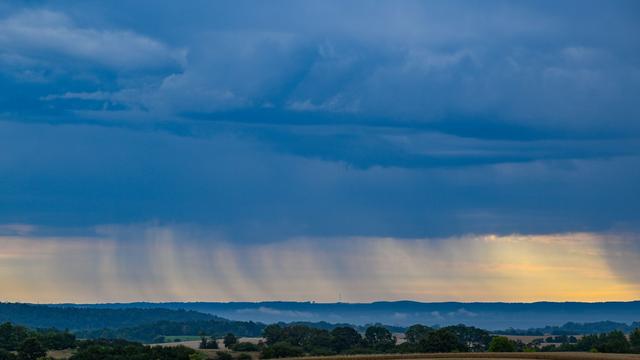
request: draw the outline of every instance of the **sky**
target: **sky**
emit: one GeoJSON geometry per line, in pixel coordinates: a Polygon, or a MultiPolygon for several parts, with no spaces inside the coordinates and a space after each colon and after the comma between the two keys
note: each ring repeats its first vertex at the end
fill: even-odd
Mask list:
{"type": "Polygon", "coordinates": [[[459,301],[599,301],[640,299],[640,94],[640,4],[636,1],[271,1],[30,1],[0,2],[0,300],[38,302],[315,300],[365,302],[378,300],[459,301]]]}

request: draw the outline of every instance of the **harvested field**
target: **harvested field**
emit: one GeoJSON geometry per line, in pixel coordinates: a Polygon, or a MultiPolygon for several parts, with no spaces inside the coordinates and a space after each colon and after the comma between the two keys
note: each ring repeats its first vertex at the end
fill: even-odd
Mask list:
{"type": "MultiPolygon", "coordinates": [[[[167,336],[164,338],[177,339],[183,338],[183,341],[172,341],[161,343],[153,343],[147,345],[154,346],[176,346],[181,345],[189,347],[194,349],[198,349],[200,344],[200,337],[194,336],[167,336]]],[[[257,344],[261,341],[264,341],[264,338],[258,337],[243,337],[239,338],[239,342],[247,342],[257,344]]],[[[222,339],[217,340],[219,348],[215,350],[226,350],[222,339]]]]}
{"type": "Polygon", "coordinates": [[[164,343],[148,344],[150,346],[158,346],[169,347],[180,346],[180,345],[195,349],[198,349],[200,344],[200,340],[187,340],[189,341],[168,342],[164,343]]]}
{"type": "MultiPolygon", "coordinates": [[[[529,335],[502,335],[492,334],[492,336],[502,336],[506,337],[511,340],[524,342],[524,344],[528,344],[537,339],[545,339],[548,337],[553,337],[557,335],[548,334],[535,336],[529,335]]],[[[563,343],[547,343],[545,342],[541,345],[551,345],[558,346],[563,343]]],[[[575,335],[567,335],[572,336],[579,340],[584,336],[576,333],[575,335]]]]}
{"type": "Polygon", "coordinates": [[[67,359],[71,357],[75,352],[75,350],[71,349],[68,349],[64,350],[51,350],[47,352],[47,356],[54,359],[67,359]]]}
{"type": "Polygon", "coordinates": [[[640,354],[609,354],[578,352],[557,352],[541,353],[536,353],[440,353],[418,354],[395,354],[373,355],[338,356],[322,357],[314,357],[296,358],[299,360],[403,360],[436,359],[456,359],[460,360],[473,359],[479,360],[486,359],[500,359],[519,360],[532,359],[557,360],[640,360],[640,354]]]}

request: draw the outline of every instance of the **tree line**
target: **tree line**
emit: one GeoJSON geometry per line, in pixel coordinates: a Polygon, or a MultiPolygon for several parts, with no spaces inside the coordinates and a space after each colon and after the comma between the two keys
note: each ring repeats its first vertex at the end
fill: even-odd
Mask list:
{"type": "Polygon", "coordinates": [[[81,338],[90,339],[112,338],[113,339],[123,339],[145,343],[159,343],[164,342],[164,336],[168,335],[177,336],[196,336],[204,333],[210,336],[218,337],[223,336],[228,333],[232,333],[242,337],[255,337],[260,336],[266,325],[252,322],[224,320],[216,319],[214,320],[180,321],[161,321],[129,327],[114,329],[105,328],[105,329],[82,331],[77,331],[76,335],[81,338]]]}
{"type": "Polygon", "coordinates": [[[0,360],[28,360],[47,359],[47,350],[55,350],[76,349],[70,360],[93,360],[97,359],[114,360],[134,359],[139,360],[190,360],[194,358],[198,358],[195,350],[183,346],[171,347],[150,347],[139,343],[122,340],[79,340],[72,334],[67,331],[60,331],[53,329],[29,329],[25,327],[11,324],[7,322],[0,325],[0,360]]]}
{"type": "MultiPolygon", "coordinates": [[[[306,325],[288,325],[274,324],[265,327],[262,332],[264,341],[257,344],[239,341],[239,337],[231,332],[222,336],[201,334],[201,349],[218,349],[218,338],[233,353],[218,351],[217,360],[249,360],[248,352],[259,352],[262,359],[309,356],[391,353],[470,352],[573,351],[612,353],[640,353],[640,327],[627,335],[617,330],[607,333],[586,335],[578,338],[571,336],[555,336],[536,343],[527,344],[499,335],[492,335],[488,331],[470,326],[460,325],[434,328],[418,324],[408,327],[404,334],[405,342],[399,343],[394,335],[384,326],[368,326],[363,333],[349,326],[339,326],[331,330],[314,328],[306,325]],[[547,342],[562,341],[562,345],[556,346],[547,344],[547,342]]],[[[31,329],[9,323],[0,324],[0,360],[35,360],[45,356],[47,350],[76,349],[71,360],[100,359],[117,360],[134,359],[146,360],[159,359],[198,359],[202,355],[192,349],[179,346],[173,347],[145,346],[141,343],[118,339],[78,340],[71,332],[52,329],[31,329]]]]}
{"type": "Polygon", "coordinates": [[[28,360],[35,359],[46,355],[46,350],[62,350],[76,347],[76,336],[66,331],[60,331],[53,329],[39,329],[33,330],[6,322],[0,325],[0,360],[19,358],[28,360]],[[17,352],[16,356],[13,352],[17,352]]]}
{"type": "Polygon", "coordinates": [[[568,322],[560,326],[548,326],[540,328],[518,329],[511,328],[503,330],[495,331],[496,334],[509,335],[545,336],[545,334],[558,335],[592,334],[598,334],[611,332],[616,330],[626,333],[630,333],[637,328],[640,328],[640,322],[634,322],[629,324],[611,321],[601,321],[597,322],[590,322],[584,323],[568,322]]]}
{"type": "Polygon", "coordinates": [[[158,308],[149,309],[137,308],[118,309],[102,308],[90,308],[25,304],[21,303],[0,303],[0,322],[9,322],[35,328],[47,328],[68,329],[73,332],[108,328],[112,329],[130,327],[162,321],[204,321],[215,320],[223,322],[228,320],[212,315],[189,310],[173,310],[158,308]]]}
{"type": "Polygon", "coordinates": [[[369,326],[362,335],[352,327],[337,327],[331,330],[317,329],[302,325],[284,326],[276,325],[268,325],[263,332],[265,343],[261,350],[261,355],[264,359],[310,355],[319,356],[342,354],[405,353],[430,352],[454,352],[485,351],[488,347],[492,337],[486,330],[460,325],[435,329],[421,325],[414,325],[406,330],[406,342],[397,345],[397,339],[387,328],[380,326],[369,326]]]}
{"type": "Polygon", "coordinates": [[[550,339],[566,341],[559,346],[539,344],[525,344],[520,341],[511,340],[503,336],[494,336],[485,330],[463,325],[449,326],[437,329],[417,324],[408,328],[405,333],[405,342],[397,345],[397,340],[389,330],[380,326],[371,326],[362,334],[350,327],[337,327],[332,330],[318,329],[302,325],[284,326],[276,325],[268,325],[263,332],[265,343],[259,346],[261,357],[266,359],[287,357],[312,356],[388,353],[472,352],[524,352],[547,351],[573,351],[613,353],[640,353],[640,328],[633,330],[628,337],[622,332],[617,330],[607,333],[587,335],[579,339],[571,336],[558,337],[550,339]]]}

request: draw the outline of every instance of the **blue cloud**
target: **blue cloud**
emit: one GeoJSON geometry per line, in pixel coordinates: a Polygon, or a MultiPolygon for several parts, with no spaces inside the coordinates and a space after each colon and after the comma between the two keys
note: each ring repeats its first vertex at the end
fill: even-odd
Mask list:
{"type": "Polygon", "coordinates": [[[639,33],[638,2],[484,2],[480,5],[455,2],[327,2],[315,3],[192,2],[178,5],[167,2],[134,1],[116,4],[100,2],[35,1],[0,5],[0,109],[2,133],[0,223],[29,223],[51,228],[88,228],[105,223],[191,223],[226,233],[231,238],[255,241],[301,235],[439,236],[473,232],[540,232],[604,230],[638,224],[640,145],[640,77],[638,44],[629,34],[639,33]]]}

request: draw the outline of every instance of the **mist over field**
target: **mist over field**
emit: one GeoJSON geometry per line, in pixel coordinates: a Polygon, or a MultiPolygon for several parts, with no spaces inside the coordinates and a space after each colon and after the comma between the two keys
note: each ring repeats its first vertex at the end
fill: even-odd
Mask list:
{"type": "Polygon", "coordinates": [[[191,302],[150,303],[146,302],[103,304],[84,304],[76,307],[95,309],[131,309],[135,308],[189,310],[213,314],[229,319],[241,321],[256,321],[264,323],[293,322],[314,323],[349,324],[363,326],[378,323],[404,328],[417,324],[425,324],[443,326],[463,324],[491,330],[542,328],[549,326],[560,326],[566,323],[597,323],[606,319],[611,322],[624,323],[640,325],[640,301],[592,303],[563,302],[512,303],[465,303],[453,302],[425,303],[405,301],[396,302],[346,303],[278,302],[233,302],[229,303],[191,302]]]}

